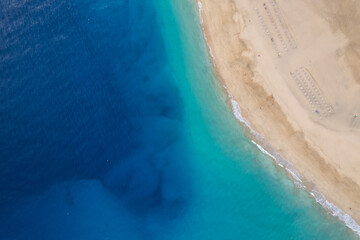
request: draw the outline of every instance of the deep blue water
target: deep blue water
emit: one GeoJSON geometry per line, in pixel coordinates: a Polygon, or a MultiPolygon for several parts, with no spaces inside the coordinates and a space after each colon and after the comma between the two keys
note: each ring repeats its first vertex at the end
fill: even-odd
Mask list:
{"type": "Polygon", "coordinates": [[[173,83],[162,37],[158,27],[156,13],[151,0],[90,1],[22,0],[18,1],[0,1],[0,144],[1,148],[0,155],[0,239],[74,239],[79,238],[98,239],[119,234],[129,239],[126,233],[140,236],[147,233],[141,218],[154,216],[161,222],[167,222],[186,207],[187,201],[180,195],[190,196],[191,191],[187,175],[182,171],[189,158],[182,133],[182,113],[178,90],[173,83]]]}

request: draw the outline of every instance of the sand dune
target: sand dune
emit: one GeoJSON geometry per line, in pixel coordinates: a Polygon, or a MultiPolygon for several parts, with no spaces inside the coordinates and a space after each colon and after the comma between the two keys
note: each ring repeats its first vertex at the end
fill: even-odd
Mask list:
{"type": "Polygon", "coordinates": [[[204,32],[215,59],[218,76],[240,106],[244,116],[249,120],[255,130],[284,158],[289,160],[308,181],[307,186],[310,190],[316,186],[327,198],[360,223],[360,31],[358,25],[360,21],[360,2],[350,0],[318,1],[304,0],[255,0],[251,1],[241,0],[201,0],[204,32]]]}

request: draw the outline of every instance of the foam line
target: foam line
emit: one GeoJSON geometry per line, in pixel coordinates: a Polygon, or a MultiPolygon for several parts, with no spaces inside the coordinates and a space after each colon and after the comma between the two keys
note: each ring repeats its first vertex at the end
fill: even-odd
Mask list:
{"type": "Polygon", "coordinates": [[[270,157],[275,160],[275,157],[268,152],[258,144],[254,141],[252,139],[251,142],[257,146],[259,150],[270,157]]]}
{"type": "Polygon", "coordinates": [[[202,9],[202,4],[199,0],[197,3],[198,5],[198,9],[200,21],[201,24],[203,24],[202,12],[203,8],[202,9]]]}

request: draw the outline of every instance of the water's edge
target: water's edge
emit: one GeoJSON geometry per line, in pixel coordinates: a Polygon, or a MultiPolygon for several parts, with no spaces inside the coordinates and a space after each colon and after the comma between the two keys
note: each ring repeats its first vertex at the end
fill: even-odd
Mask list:
{"type": "MultiPolygon", "coordinates": [[[[250,122],[242,116],[241,110],[239,104],[235,101],[233,97],[225,86],[223,86],[227,94],[228,101],[231,103],[232,110],[235,117],[241,124],[244,127],[249,131],[254,140],[250,139],[253,144],[263,153],[273,159],[274,162],[280,167],[285,169],[289,176],[291,180],[292,179],[296,186],[309,192],[310,195],[326,210],[332,215],[336,217],[360,237],[360,225],[349,215],[344,212],[339,208],[332,203],[328,201],[322,193],[318,191],[315,184],[312,190],[308,188],[302,183],[308,181],[301,174],[297,172],[293,166],[289,161],[285,159],[273,149],[269,143],[258,133],[252,129],[250,122]]],[[[216,72],[215,58],[209,45],[205,33],[203,26],[202,11],[202,3],[199,1],[197,1],[198,13],[201,26],[203,33],[204,38],[207,45],[209,57],[216,72]]]]}

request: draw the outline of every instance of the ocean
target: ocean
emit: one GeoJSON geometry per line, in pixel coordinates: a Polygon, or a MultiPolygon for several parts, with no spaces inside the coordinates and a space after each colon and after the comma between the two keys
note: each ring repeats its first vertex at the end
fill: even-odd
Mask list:
{"type": "Polygon", "coordinates": [[[296,186],[283,169],[276,166],[271,158],[261,152],[252,142],[233,114],[224,89],[216,78],[203,35],[195,0],[128,0],[106,1],[28,0],[0,1],[0,239],[224,239],[356,239],[355,235],[341,222],[326,211],[306,192],[296,186]]]}

